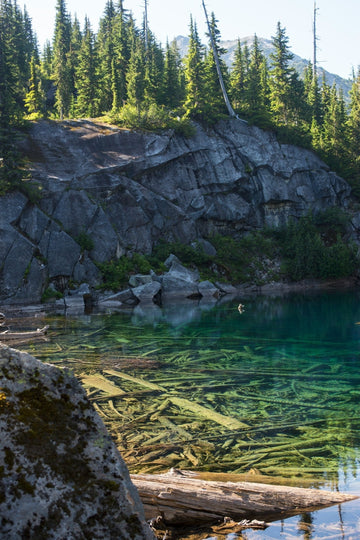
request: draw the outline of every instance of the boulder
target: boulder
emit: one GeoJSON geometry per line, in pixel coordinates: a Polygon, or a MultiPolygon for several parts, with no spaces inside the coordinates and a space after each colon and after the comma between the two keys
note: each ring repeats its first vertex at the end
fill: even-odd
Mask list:
{"type": "Polygon", "coordinates": [[[115,305],[119,305],[123,304],[132,305],[138,303],[133,293],[133,289],[128,289],[124,290],[117,293],[111,294],[100,295],[98,298],[98,304],[101,305],[115,305]]]}
{"type": "Polygon", "coordinates": [[[147,275],[137,274],[136,275],[132,275],[129,280],[129,284],[131,287],[135,287],[135,288],[152,282],[153,280],[151,275],[147,275]]]}
{"type": "Polygon", "coordinates": [[[233,285],[226,283],[220,282],[216,282],[216,285],[222,293],[226,294],[235,295],[239,292],[238,291],[233,285]]]}
{"type": "Polygon", "coordinates": [[[45,538],[50,540],[107,539],[113,538],[130,539],[152,539],[153,535],[145,520],[142,504],[129,476],[126,466],[100,418],[88,400],[79,382],[67,371],[42,363],[29,355],[4,346],[0,346],[0,479],[0,535],[2,539],[34,538],[45,538]]]}
{"type": "Polygon", "coordinates": [[[135,297],[142,303],[152,303],[156,301],[156,298],[159,293],[161,289],[161,284],[156,281],[152,281],[134,288],[132,291],[135,297]]]}
{"type": "Polygon", "coordinates": [[[206,281],[202,281],[198,284],[198,288],[199,292],[203,298],[213,297],[218,299],[221,295],[221,294],[220,290],[211,282],[207,280],[206,281]]]}
{"type": "MultiPolygon", "coordinates": [[[[198,288],[199,274],[198,270],[191,270],[183,266],[174,255],[171,259],[171,265],[168,272],[163,275],[162,280],[162,298],[165,300],[170,297],[186,298],[195,297],[200,297],[198,288]]],[[[169,266],[169,258],[165,263],[169,266]]]]}

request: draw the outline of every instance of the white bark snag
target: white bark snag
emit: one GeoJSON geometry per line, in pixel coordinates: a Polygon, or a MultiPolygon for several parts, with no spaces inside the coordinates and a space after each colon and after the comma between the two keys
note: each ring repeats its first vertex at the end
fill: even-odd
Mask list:
{"type": "Polygon", "coordinates": [[[212,48],[216,65],[217,72],[225,103],[229,113],[232,118],[237,116],[230,103],[225,86],[222,74],[218,55],[216,45],[214,41],[212,30],[209,21],[205,4],[204,0],[202,0],[202,3],[206,19],[207,24],[212,48]]]}
{"type": "Polygon", "coordinates": [[[253,519],[270,520],[279,519],[356,499],[354,495],[311,489],[246,482],[227,482],[207,481],[196,479],[196,473],[172,470],[168,473],[152,475],[148,474],[131,475],[131,478],[137,489],[144,506],[146,519],[151,519],[161,516],[166,525],[177,525],[207,523],[215,522],[227,517],[237,521],[244,519],[253,519]]]}

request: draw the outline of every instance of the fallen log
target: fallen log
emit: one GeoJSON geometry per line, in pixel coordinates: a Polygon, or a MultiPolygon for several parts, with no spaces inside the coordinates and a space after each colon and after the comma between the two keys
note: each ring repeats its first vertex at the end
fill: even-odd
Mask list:
{"type": "Polygon", "coordinates": [[[208,481],[202,480],[196,477],[196,473],[171,469],[167,474],[146,474],[130,475],[138,491],[144,506],[146,518],[150,520],[161,516],[163,522],[169,526],[214,523],[229,517],[235,521],[246,519],[271,521],[281,519],[305,512],[313,511],[332,505],[346,502],[359,497],[353,495],[307,488],[303,488],[247,482],[230,482],[208,481]]]}
{"type": "Polygon", "coordinates": [[[33,331],[29,331],[19,332],[15,331],[7,330],[0,332],[0,341],[8,341],[17,340],[30,339],[41,336],[45,335],[49,327],[48,324],[42,328],[39,328],[33,331]]]}

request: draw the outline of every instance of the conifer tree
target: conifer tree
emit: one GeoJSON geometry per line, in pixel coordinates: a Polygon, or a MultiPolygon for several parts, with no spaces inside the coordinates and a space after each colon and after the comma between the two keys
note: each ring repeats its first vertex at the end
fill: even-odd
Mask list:
{"type": "Polygon", "coordinates": [[[126,75],[130,58],[129,33],[129,23],[124,9],[121,2],[120,2],[117,9],[113,26],[113,53],[111,69],[112,112],[117,112],[125,102],[127,97],[126,80],[126,75]]]}
{"type": "Polygon", "coordinates": [[[247,82],[247,67],[244,54],[240,40],[238,38],[236,48],[234,54],[234,60],[232,66],[232,70],[230,74],[230,93],[234,108],[238,111],[244,111],[246,86],[247,82]]]}
{"type": "Polygon", "coordinates": [[[265,58],[260,48],[258,38],[255,34],[250,56],[250,60],[247,79],[247,86],[244,95],[246,105],[248,110],[248,114],[253,117],[258,119],[263,118],[267,115],[266,106],[266,80],[266,72],[267,70],[265,58]]]}
{"type": "Polygon", "coordinates": [[[205,74],[204,70],[203,51],[203,47],[200,41],[196,24],[191,17],[190,24],[189,46],[188,53],[185,59],[186,96],[186,98],[184,106],[186,115],[195,118],[204,119],[207,107],[206,106],[205,74]]]}
{"type": "Polygon", "coordinates": [[[25,175],[20,163],[20,157],[15,145],[16,134],[15,130],[17,123],[21,118],[24,92],[23,83],[23,76],[20,72],[19,59],[19,50],[22,45],[21,41],[25,40],[23,32],[24,28],[18,26],[18,14],[16,6],[12,4],[11,0],[0,0],[0,195],[20,185],[25,175]]]}
{"type": "Polygon", "coordinates": [[[310,124],[313,120],[318,126],[322,126],[323,113],[322,109],[321,94],[317,73],[315,73],[311,62],[309,62],[304,74],[304,95],[305,101],[308,107],[307,111],[308,113],[307,119],[310,124]]]}
{"type": "Polygon", "coordinates": [[[182,67],[180,55],[175,40],[170,45],[167,41],[164,63],[163,101],[163,104],[172,109],[178,108],[185,98],[185,84],[184,75],[182,67]]]}
{"type": "Polygon", "coordinates": [[[24,96],[30,76],[30,62],[33,55],[37,58],[38,54],[37,47],[34,43],[34,38],[30,19],[25,9],[24,15],[20,10],[15,0],[12,5],[12,30],[14,38],[14,50],[13,52],[14,58],[19,70],[18,83],[18,87],[17,89],[20,99],[23,100],[24,96]]]}
{"type": "Polygon", "coordinates": [[[289,39],[286,35],[285,28],[282,28],[280,22],[278,22],[276,35],[272,39],[272,43],[275,51],[270,55],[271,61],[270,76],[270,90],[271,112],[276,123],[280,125],[287,125],[290,120],[291,98],[291,91],[292,77],[295,69],[290,66],[290,62],[293,58],[293,54],[290,51],[288,44],[289,39]]]}
{"type": "Polygon", "coordinates": [[[137,109],[139,115],[144,98],[145,88],[145,73],[144,50],[139,44],[139,40],[135,39],[133,45],[127,73],[127,95],[129,104],[135,106],[137,109]]]}
{"type": "Polygon", "coordinates": [[[69,75],[70,81],[71,103],[71,115],[75,115],[75,104],[77,95],[76,80],[76,72],[78,68],[79,56],[83,37],[81,31],[79,22],[76,16],[74,20],[71,24],[70,45],[70,49],[68,55],[69,75]]]}
{"type": "Polygon", "coordinates": [[[25,106],[29,114],[38,114],[42,113],[44,106],[44,98],[43,94],[41,90],[41,83],[38,74],[38,67],[35,61],[35,57],[33,56],[30,63],[30,75],[29,90],[25,97],[25,106]]]}
{"type": "Polygon", "coordinates": [[[350,106],[350,110],[348,120],[349,133],[350,151],[352,155],[352,158],[357,167],[360,165],[360,155],[359,151],[360,147],[360,68],[359,66],[356,78],[354,76],[354,79],[350,93],[351,99],[350,106]]]}
{"type": "Polygon", "coordinates": [[[95,46],[95,37],[92,31],[89,19],[86,17],[81,45],[78,55],[78,60],[76,70],[75,84],[77,92],[76,111],[77,115],[94,117],[98,115],[99,109],[98,84],[98,61],[95,46]]]}
{"type": "Polygon", "coordinates": [[[56,88],[56,106],[60,119],[69,114],[71,104],[72,92],[71,67],[69,60],[71,33],[71,21],[66,8],[65,0],[57,0],[55,28],[53,48],[53,60],[52,75],[56,88]]]}
{"type": "Polygon", "coordinates": [[[211,37],[208,35],[210,41],[208,51],[205,58],[204,70],[205,72],[206,97],[207,111],[207,116],[208,120],[215,120],[222,114],[226,114],[227,111],[222,90],[220,85],[215,56],[212,47],[212,43],[215,48],[219,60],[221,73],[226,86],[228,87],[229,77],[226,65],[221,58],[222,55],[226,53],[226,50],[220,46],[220,32],[217,26],[217,21],[213,12],[211,13],[210,27],[211,37]]]}
{"type": "Polygon", "coordinates": [[[163,86],[164,76],[164,58],[162,49],[157,43],[154,36],[148,28],[147,33],[147,42],[145,48],[145,42],[142,42],[139,46],[143,48],[143,53],[145,73],[144,98],[147,104],[155,103],[160,105],[163,101],[163,94],[164,90],[163,86]]]}
{"type": "Polygon", "coordinates": [[[52,79],[52,70],[53,60],[52,49],[50,41],[47,41],[44,46],[41,55],[40,60],[40,64],[39,75],[41,82],[41,87],[44,97],[44,114],[46,115],[53,111],[55,105],[54,94],[54,83],[52,79]]]}
{"type": "Polygon", "coordinates": [[[108,0],[106,3],[103,17],[100,19],[99,30],[97,36],[97,48],[99,52],[100,65],[99,67],[100,71],[101,85],[102,90],[101,95],[101,110],[108,111],[113,107],[113,77],[114,73],[112,69],[116,69],[116,62],[114,56],[114,30],[116,11],[113,0],[108,0]]]}

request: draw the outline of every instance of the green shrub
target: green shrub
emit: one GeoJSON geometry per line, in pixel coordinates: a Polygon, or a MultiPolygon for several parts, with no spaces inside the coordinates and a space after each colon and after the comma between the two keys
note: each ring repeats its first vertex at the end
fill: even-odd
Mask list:
{"type": "Polygon", "coordinates": [[[167,259],[170,254],[175,254],[184,265],[194,265],[198,267],[201,267],[212,262],[213,258],[205,253],[201,244],[197,244],[195,247],[177,242],[168,243],[162,240],[160,240],[158,244],[154,247],[150,260],[157,267],[167,259]]]}
{"type": "Polygon", "coordinates": [[[348,226],[350,221],[350,216],[342,209],[338,207],[330,207],[324,211],[317,213],[314,219],[315,225],[323,231],[329,231],[342,234],[346,232],[348,226]]]}
{"type": "Polygon", "coordinates": [[[54,300],[63,298],[63,294],[60,292],[50,287],[48,287],[43,293],[41,298],[41,302],[45,302],[50,300],[54,300]]]}
{"type": "MultiPolygon", "coordinates": [[[[284,259],[286,272],[290,278],[295,281],[308,278],[324,279],[345,277],[353,274],[358,264],[355,246],[351,244],[346,244],[338,232],[334,241],[330,245],[323,240],[329,241],[329,235],[321,235],[316,225],[316,221],[311,214],[300,219],[297,223],[293,221],[280,233],[279,237],[282,253],[284,259]]],[[[322,225],[327,221],[331,221],[332,226],[340,227],[339,218],[340,214],[336,211],[327,213],[321,220],[322,225]]]]}
{"type": "Polygon", "coordinates": [[[102,274],[102,280],[103,282],[101,288],[116,290],[118,290],[125,286],[128,282],[130,275],[136,273],[140,273],[145,274],[150,272],[151,268],[150,262],[147,260],[146,256],[136,253],[129,257],[123,256],[119,259],[97,264],[102,274]]]}
{"type": "Polygon", "coordinates": [[[190,119],[184,117],[176,116],[169,110],[165,107],[153,103],[148,106],[137,107],[133,105],[129,104],[124,105],[119,111],[111,115],[111,121],[126,128],[135,128],[151,131],[160,131],[168,129],[173,129],[178,133],[182,134],[187,137],[191,137],[195,134],[195,129],[190,119]]]}
{"type": "Polygon", "coordinates": [[[82,231],[75,239],[83,251],[91,251],[94,247],[94,243],[92,238],[84,231],[82,231]]]}

